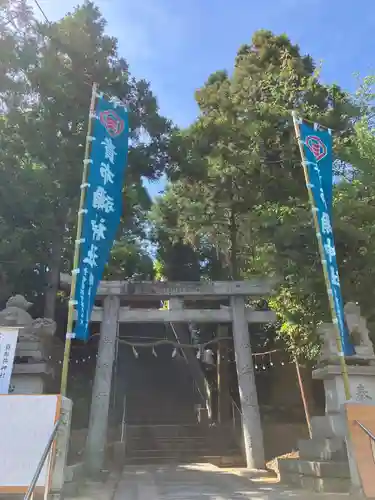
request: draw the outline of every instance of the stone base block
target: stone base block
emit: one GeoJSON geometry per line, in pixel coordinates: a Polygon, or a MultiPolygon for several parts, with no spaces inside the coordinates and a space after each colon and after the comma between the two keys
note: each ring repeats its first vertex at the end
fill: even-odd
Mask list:
{"type": "Polygon", "coordinates": [[[18,394],[22,395],[27,394],[43,394],[45,385],[45,380],[43,376],[37,375],[18,374],[13,372],[10,383],[10,387],[9,392],[13,394],[18,394]]]}
{"type": "Polygon", "coordinates": [[[330,438],[328,439],[319,439],[299,440],[298,445],[301,460],[311,460],[326,461],[330,460],[347,461],[347,452],[345,442],[342,438],[330,438]]]}
{"type": "MultiPolygon", "coordinates": [[[[235,455],[204,457],[207,462],[220,468],[226,468],[245,467],[246,463],[244,457],[240,454],[235,455]]],[[[263,471],[260,470],[258,476],[256,475],[256,471],[256,469],[249,470],[249,475],[254,475],[251,477],[263,477],[262,475],[263,471]]]]}
{"type": "Polygon", "coordinates": [[[31,358],[36,361],[40,362],[48,356],[48,350],[44,346],[43,342],[39,339],[40,340],[18,341],[16,348],[16,354],[15,352],[16,357],[24,357],[31,358]]]}
{"type": "Polygon", "coordinates": [[[322,416],[316,416],[311,419],[312,435],[314,439],[330,438],[339,437],[344,439],[346,434],[346,428],[344,419],[342,414],[329,414],[322,416]]]}
{"type": "Polygon", "coordinates": [[[80,486],[79,482],[74,481],[74,482],[65,483],[62,492],[62,498],[64,498],[77,497],[79,494],[80,486]]]}
{"type": "MultiPolygon", "coordinates": [[[[323,380],[325,393],[326,413],[339,413],[346,400],[343,381],[340,366],[336,365],[329,365],[317,368],[313,372],[313,378],[323,380]]],[[[348,368],[350,391],[353,402],[363,402],[370,403],[375,401],[375,366],[353,366],[349,365],[348,368]]]]}
{"type": "Polygon", "coordinates": [[[72,465],[66,466],[64,474],[64,482],[67,483],[75,482],[79,481],[83,478],[84,474],[84,466],[83,462],[72,465]]]}
{"type": "Polygon", "coordinates": [[[71,400],[65,397],[61,397],[61,423],[58,429],[56,437],[56,454],[51,481],[51,493],[56,493],[61,492],[65,481],[66,467],[66,463],[68,451],[71,419],[73,404],[71,400]]]}
{"type": "Polygon", "coordinates": [[[43,394],[46,380],[52,376],[52,372],[46,362],[31,362],[29,363],[15,363],[13,369],[10,384],[10,392],[16,394],[43,394]]]}
{"type": "Polygon", "coordinates": [[[307,476],[299,474],[291,474],[293,473],[284,475],[283,479],[283,483],[296,488],[301,488],[308,491],[312,491],[320,493],[347,493],[351,491],[351,482],[349,478],[331,478],[307,476]]]}
{"type": "Polygon", "coordinates": [[[297,474],[320,478],[339,478],[350,479],[350,474],[348,462],[320,461],[315,461],[295,459],[278,459],[278,465],[281,481],[285,475],[292,474],[297,474]]]}

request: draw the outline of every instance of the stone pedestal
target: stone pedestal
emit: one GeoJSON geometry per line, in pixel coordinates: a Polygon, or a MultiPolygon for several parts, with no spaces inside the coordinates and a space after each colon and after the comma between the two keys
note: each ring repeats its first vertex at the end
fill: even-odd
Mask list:
{"type": "MultiPolygon", "coordinates": [[[[299,459],[291,459],[279,460],[279,467],[281,480],[293,485],[321,492],[347,492],[358,488],[358,482],[355,478],[355,465],[350,451],[347,447],[347,431],[346,420],[343,408],[345,397],[343,382],[339,364],[330,364],[313,370],[313,378],[322,380],[324,385],[326,407],[324,416],[316,416],[311,419],[312,439],[298,441],[299,459]]],[[[375,403],[375,367],[370,365],[365,366],[357,365],[352,366],[348,365],[348,372],[352,401],[360,403],[375,403]]]]}
{"type": "Polygon", "coordinates": [[[33,362],[31,363],[15,363],[13,369],[10,385],[10,393],[15,394],[43,394],[45,391],[45,384],[52,375],[51,370],[45,362],[33,362]]]}
{"type": "Polygon", "coordinates": [[[0,325],[18,327],[19,331],[11,380],[10,382],[9,393],[18,394],[43,394],[45,391],[45,383],[48,378],[53,376],[53,372],[47,361],[56,328],[56,323],[52,320],[44,318],[33,319],[27,311],[31,305],[22,295],[15,295],[8,300],[5,309],[0,312],[0,325]]]}
{"type": "MultiPolygon", "coordinates": [[[[281,480],[293,485],[322,492],[340,492],[357,491],[359,487],[358,475],[349,440],[344,405],[346,401],[343,380],[340,367],[335,337],[336,333],[333,324],[322,324],[318,331],[323,341],[320,364],[313,372],[313,379],[323,380],[325,395],[325,415],[311,418],[312,439],[299,441],[298,445],[299,453],[299,459],[278,460],[281,480]]],[[[370,404],[375,404],[375,378],[374,353],[365,319],[361,316],[359,306],[349,302],[344,309],[346,321],[354,344],[356,354],[347,359],[351,402],[370,404]]]]}
{"type": "MultiPolygon", "coordinates": [[[[325,397],[325,412],[327,416],[341,411],[342,407],[346,400],[344,390],[343,379],[339,365],[328,365],[320,368],[313,371],[313,378],[322,380],[324,385],[325,397]]],[[[351,397],[351,401],[366,403],[375,402],[375,366],[370,365],[366,366],[357,365],[353,366],[350,365],[347,367],[348,371],[351,397]]]]}
{"type": "Polygon", "coordinates": [[[48,382],[54,375],[52,365],[47,361],[50,355],[53,339],[45,336],[40,337],[35,334],[31,334],[27,329],[21,328],[16,349],[15,358],[9,392],[15,394],[41,394],[45,393],[48,382]]]}
{"type": "MultiPolygon", "coordinates": [[[[344,405],[346,401],[342,376],[340,366],[334,365],[329,365],[316,369],[313,373],[313,378],[323,380],[325,394],[326,412],[325,416],[313,418],[313,439],[310,441],[317,443],[320,437],[324,437],[327,443],[331,444],[335,443],[340,452],[340,456],[328,456],[333,465],[338,462],[347,466],[347,476],[348,490],[359,491],[361,487],[359,476],[349,438],[344,405]]],[[[375,366],[371,365],[348,365],[349,382],[351,398],[350,402],[366,404],[375,404],[375,366]]],[[[361,359],[362,363],[370,359],[361,359]]]]}

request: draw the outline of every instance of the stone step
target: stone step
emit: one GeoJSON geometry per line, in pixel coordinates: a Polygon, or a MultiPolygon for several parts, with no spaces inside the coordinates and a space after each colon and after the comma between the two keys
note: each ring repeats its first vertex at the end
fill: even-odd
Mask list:
{"type": "Polygon", "coordinates": [[[207,463],[221,467],[244,467],[246,463],[243,457],[237,454],[232,456],[228,455],[222,456],[213,455],[195,456],[190,457],[188,456],[181,457],[171,456],[157,456],[159,457],[151,456],[152,457],[146,455],[142,457],[126,457],[124,461],[125,465],[141,465],[164,464],[177,464],[202,463],[207,463]]]}
{"type": "Polygon", "coordinates": [[[132,437],[127,439],[127,444],[130,446],[136,447],[140,445],[148,444],[152,443],[156,445],[175,445],[188,446],[191,444],[198,444],[204,443],[208,445],[214,445],[219,444],[228,446],[236,442],[235,437],[231,436],[223,436],[219,438],[214,438],[213,436],[209,436],[201,437],[203,436],[179,437],[163,437],[141,436],[139,437],[132,437]]]}
{"type": "Polygon", "coordinates": [[[234,455],[239,454],[239,449],[212,450],[205,448],[199,450],[191,449],[172,450],[172,449],[163,450],[147,449],[131,450],[126,450],[126,456],[130,458],[147,457],[153,457],[158,458],[169,457],[184,458],[182,457],[194,458],[198,461],[199,457],[227,455],[230,456],[234,455]],[[220,453],[221,450],[225,453],[220,453]]]}
{"type": "Polygon", "coordinates": [[[157,448],[145,447],[136,449],[132,449],[126,448],[126,454],[133,456],[150,452],[150,453],[162,455],[180,455],[185,453],[197,456],[201,454],[219,455],[226,454],[232,454],[232,452],[241,453],[240,448],[236,447],[214,447],[200,446],[202,447],[197,447],[175,448],[171,447],[161,448],[157,448]]]}
{"type": "Polygon", "coordinates": [[[147,434],[157,437],[158,436],[162,437],[169,436],[175,437],[176,436],[184,437],[187,436],[202,436],[211,431],[211,429],[203,428],[196,424],[167,424],[163,425],[159,424],[141,425],[136,425],[132,424],[126,426],[128,436],[141,436],[147,434]]]}
{"type": "Polygon", "coordinates": [[[129,465],[134,464],[171,463],[179,463],[184,462],[188,463],[205,462],[212,463],[215,458],[215,465],[242,466],[246,466],[245,461],[243,456],[239,449],[227,449],[223,452],[219,454],[213,450],[185,450],[181,453],[177,453],[172,450],[140,450],[135,453],[125,449],[124,443],[116,442],[112,448],[113,458],[116,464],[123,467],[124,463],[129,465]]]}
{"type": "Polygon", "coordinates": [[[290,487],[299,488],[310,491],[321,493],[349,493],[351,490],[351,482],[349,478],[340,478],[320,477],[306,476],[299,474],[294,474],[290,473],[288,474],[284,474],[282,482],[290,487]]]}
{"type": "Polygon", "coordinates": [[[136,445],[127,443],[126,449],[129,452],[141,450],[154,450],[163,452],[167,450],[173,450],[177,451],[182,450],[192,450],[197,451],[204,450],[219,451],[231,449],[240,449],[235,443],[209,443],[202,441],[204,442],[197,442],[193,443],[189,442],[183,443],[173,443],[169,442],[163,443],[149,443],[143,442],[136,445]]]}
{"type": "Polygon", "coordinates": [[[324,439],[319,439],[299,440],[298,443],[299,455],[302,460],[311,460],[326,461],[330,460],[345,461],[347,460],[347,455],[346,446],[344,440],[340,438],[328,438],[324,439]]]}
{"type": "MultiPolygon", "coordinates": [[[[218,437],[214,436],[207,435],[175,436],[168,435],[164,436],[147,434],[149,435],[136,435],[130,436],[128,440],[132,440],[136,442],[140,440],[147,439],[152,439],[156,441],[163,441],[180,442],[206,440],[217,441],[218,437]]],[[[223,436],[218,439],[223,439],[228,440],[231,436],[223,436]]]]}
{"type": "Polygon", "coordinates": [[[203,427],[196,424],[190,425],[182,424],[178,425],[168,424],[166,425],[127,425],[126,430],[127,440],[140,438],[159,439],[164,439],[169,438],[173,439],[178,438],[216,439],[220,439],[223,437],[230,437],[234,435],[232,427],[226,426],[221,426],[203,427]]]}
{"type": "Polygon", "coordinates": [[[318,416],[312,417],[311,422],[312,433],[313,439],[329,438],[340,437],[344,438],[346,433],[346,427],[344,417],[340,414],[333,414],[331,415],[318,416]]]}
{"type": "Polygon", "coordinates": [[[350,474],[348,462],[324,461],[305,460],[294,458],[287,458],[283,459],[278,459],[278,465],[281,482],[284,476],[290,474],[301,474],[306,476],[317,477],[343,478],[348,479],[350,478],[350,474]]]}

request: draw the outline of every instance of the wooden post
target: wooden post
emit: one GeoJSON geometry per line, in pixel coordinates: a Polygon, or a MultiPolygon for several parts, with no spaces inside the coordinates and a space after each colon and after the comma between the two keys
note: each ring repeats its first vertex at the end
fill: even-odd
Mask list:
{"type": "Polygon", "coordinates": [[[295,364],[297,376],[300,392],[305,414],[306,421],[308,428],[310,440],[312,437],[312,432],[310,416],[308,406],[307,399],[305,393],[303,382],[301,375],[298,361],[295,358],[295,364]]]}
{"type": "MultiPolygon", "coordinates": [[[[218,342],[217,357],[217,379],[218,401],[218,422],[221,424],[225,424],[231,421],[231,407],[228,364],[228,340],[222,340],[218,342]]],[[[218,325],[218,338],[228,337],[228,327],[225,325],[218,325]]]]}
{"type": "Polygon", "coordinates": [[[118,317],[120,306],[120,301],[118,296],[107,296],[104,300],[104,314],[101,329],[92,397],[89,425],[85,454],[87,472],[92,476],[98,474],[103,469],[107,439],[108,421],[108,416],[111,392],[111,386],[116,347],[116,341],[118,325],[118,317]]]}
{"type": "Polygon", "coordinates": [[[233,337],[234,343],[241,409],[242,426],[246,458],[247,468],[252,469],[264,469],[265,465],[263,436],[255,380],[255,376],[247,321],[245,311],[245,299],[242,297],[231,297],[233,321],[233,337]]]}

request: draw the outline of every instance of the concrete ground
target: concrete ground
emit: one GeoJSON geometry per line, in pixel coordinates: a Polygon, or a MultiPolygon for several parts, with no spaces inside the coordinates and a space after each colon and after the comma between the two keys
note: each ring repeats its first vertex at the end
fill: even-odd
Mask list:
{"type": "Polygon", "coordinates": [[[342,500],[353,499],[353,495],[337,494],[315,494],[300,490],[292,490],[265,479],[250,479],[242,474],[235,470],[222,470],[208,464],[194,464],[196,465],[152,466],[126,467],[118,479],[107,484],[99,487],[97,483],[88,484],[79,500],[224,500],[342,500]]]}

